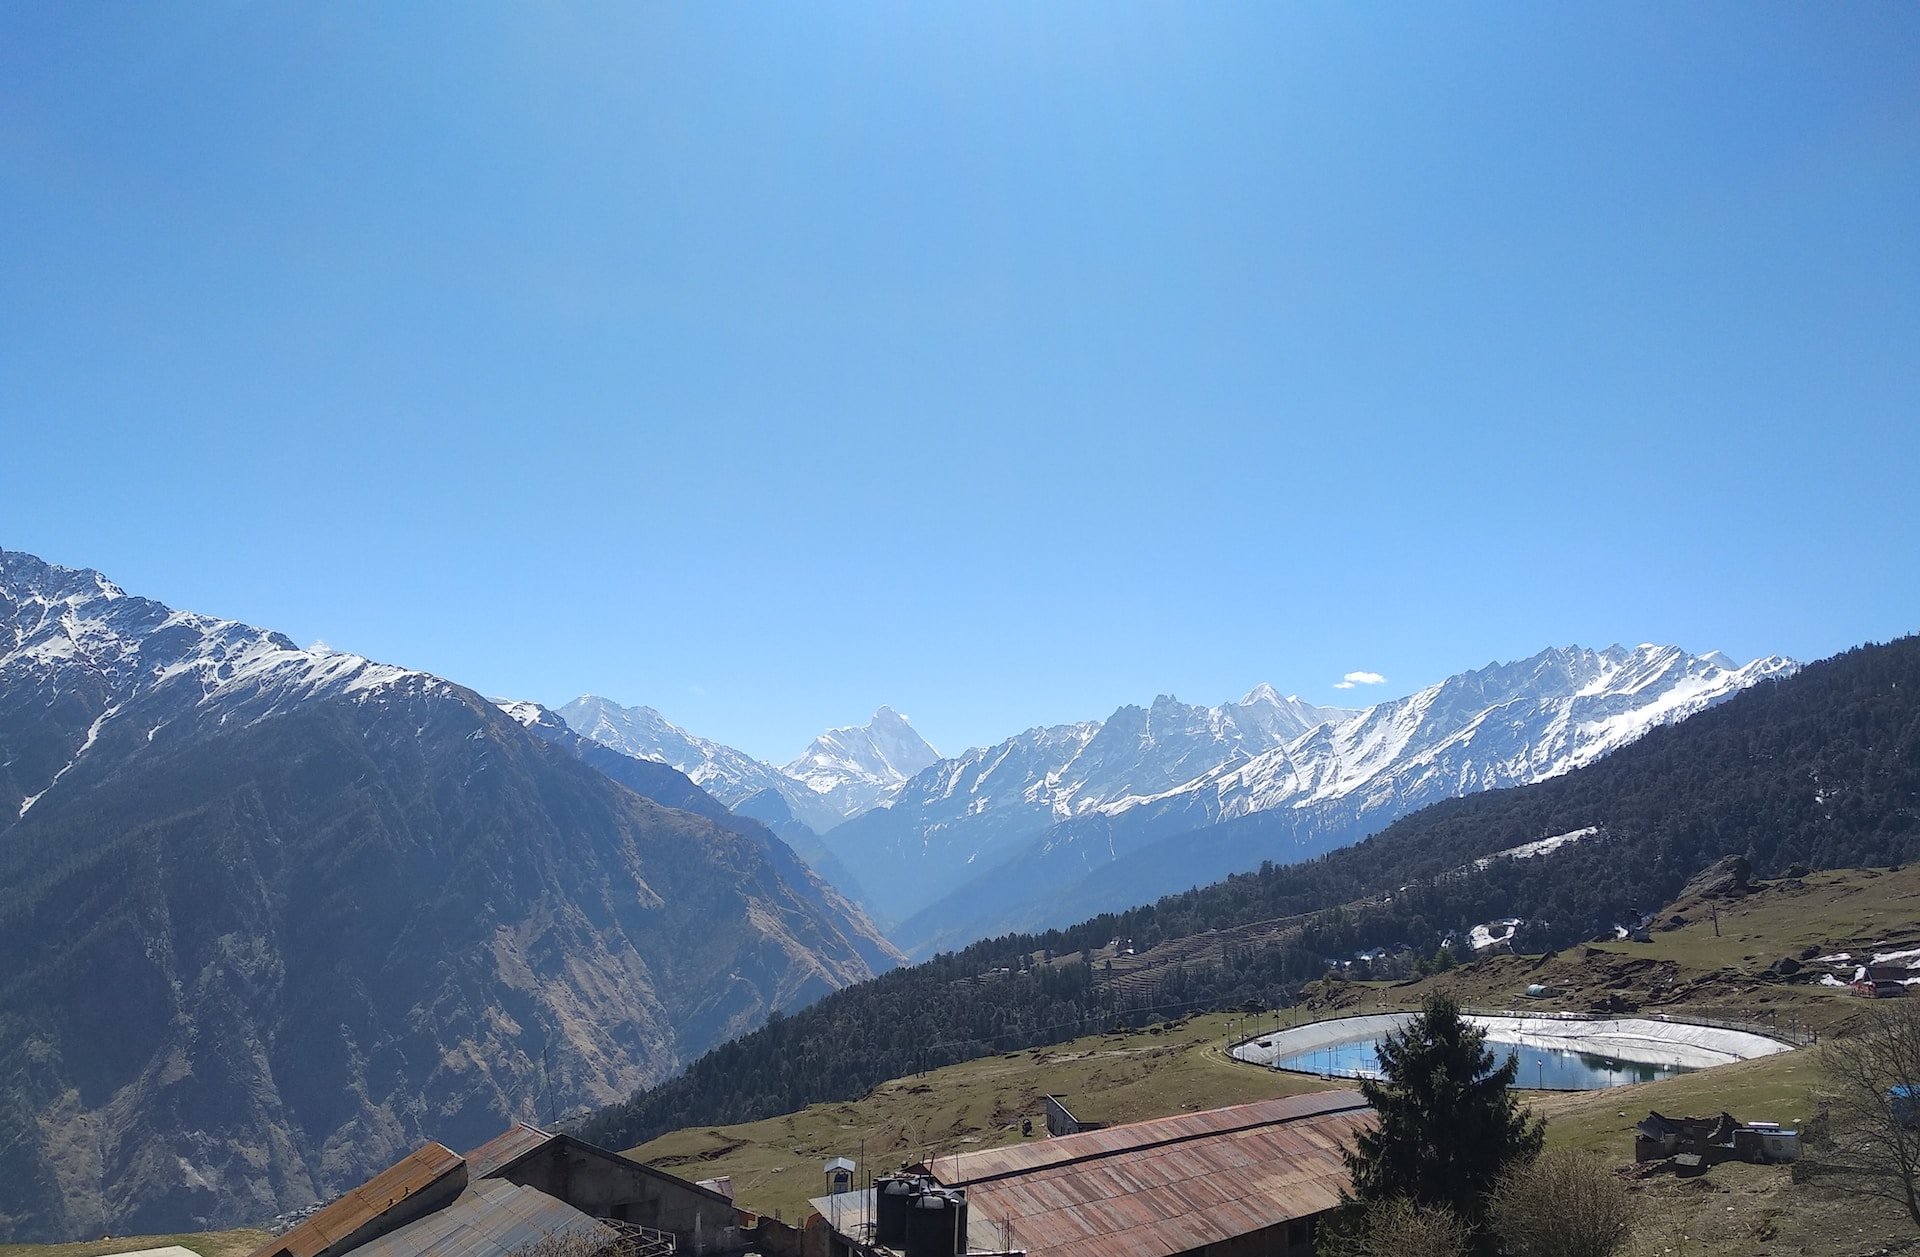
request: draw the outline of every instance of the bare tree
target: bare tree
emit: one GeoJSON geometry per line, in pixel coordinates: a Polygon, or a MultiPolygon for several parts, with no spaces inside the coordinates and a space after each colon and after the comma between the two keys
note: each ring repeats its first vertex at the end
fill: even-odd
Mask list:
{"type": "Polygon", "coordinates": [[[1816,1121],[1817,1140],[1810,1129],[1804,1171],[1823,1177],[1830,1175],[1844,1179],[1852,1190],[1893,1200],[1905,1207],[1915,1224],[1920,1226],[1920,1000],[1909,1000],[1891,1009],[1875,1009],[1864,1032],[1828,1041],[1821,1049],[1823,1081],[1818,1097],[1825,1119],[1816,1121]]]}
{"type": "Polygon", "coordinates": [[[1635,1210],[1628,1191],[1601,1156],[1571,1149],[1553,1149],[1503,1175],[1492,1196],[1489,1211],[1492,1228],[1510,1257],[1614,1257],[1630,1238],[1635,1210]]]}
{"type": "Polygon", "coordinates": [[[1421,1205],[1402,1197],[1363,1206],[1354,1206],[1342,1221],[1327,1229],[1317,1247],[1323,1257],[1467,1257],[1471,1250],[1468,1227],[1445,1205],[1421,1205]]]}

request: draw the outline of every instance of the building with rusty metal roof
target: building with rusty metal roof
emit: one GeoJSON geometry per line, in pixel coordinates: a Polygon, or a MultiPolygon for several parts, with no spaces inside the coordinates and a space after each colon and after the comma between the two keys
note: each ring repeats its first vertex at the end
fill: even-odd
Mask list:
{"type": "Polygon", "coordinates": [[[752,1244],[755,1219],[736,1210],[728,1196],[571,1137],[519,1124],[463,1157],[432,1142],[256,1250],[253,1257],[506,1257],[545,1240],[582,1239],[581,1247],[621,1257],[660,1257],[675,1253],[712,1257],[745,1252],[752,1244]]]}
{"type": "MultiPolygon", "coordinates": [[[[912,1168],[935,1212],[947,1208],[934,1195],[944,1195],[960,1218],[953,1249],[937,1255],[1025,1252],[1033,1257],[1173,1257],[1204,1252],[1210,1257],[1309,1257],[1320,1217],[1337,1206],[1350,1181],[1341,1153],[1374,1116],[1357,1092],[1333,1091],[1270,1100],[930,1159],[912,1168]]],[[[886,1202],[872,1190],[814,1201],[837,1241],[829,1250],[848,1254],[929,1251],[924,1244],[904,1245],[882,1234],[886,1202]]]]}

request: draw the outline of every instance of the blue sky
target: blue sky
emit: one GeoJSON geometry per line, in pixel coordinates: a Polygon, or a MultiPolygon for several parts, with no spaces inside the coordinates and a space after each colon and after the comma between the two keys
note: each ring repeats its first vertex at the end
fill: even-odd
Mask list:
{"type": "Polygon", "coordinates": [[[13,5],[0,22],[0,544],[103,570],[132,590],[548,703],[598,691],[771,758],[890,702],[945,750],[1167,693],[1217,702],[1264,680],[1318,702],[1383,696],[1554,644],[1652,641],[1808,658],[1920,628],[1920,12],[1914,5],[519,5],[13,5]],[[1355,670],[1386,682],[1335,690],[1355,670]]]}

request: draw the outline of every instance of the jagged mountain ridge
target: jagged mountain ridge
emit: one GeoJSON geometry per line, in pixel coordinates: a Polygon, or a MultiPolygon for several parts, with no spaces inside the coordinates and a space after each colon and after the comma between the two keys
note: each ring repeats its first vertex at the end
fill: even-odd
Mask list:
{"type": "Polygon", "coordinates": [[[730,807],[766,790],[780,795],[796,820],[820,834],[879,803],[912,775],[940,758],[905,718],[882,705],[866,725],[828,729],[785,768],[770,765],[732,747],[695,735],[671,723],[651,706],[626,707],[600,696],[584,695],[558,709],[559,716],[580,735],[632,757],[663,761],[687,774],[697,784],[730,807]]]}
{"type": "Polygon", "coordinates": [[[1193,706],[1163,694],[1147,707],[1124,705],[1105,720],[1030,729],[989,748],[975,748],[923,770],[877,808],[847,823],[823,838],[870,891],[869,906],[897,922],[957,883],[1011,856],[1021,844],[1059,823],[1094,812],[1112,801],[1162,793],[1220,764],[1243,761],[1351,712],[1307,704],[1261,685],[1236,702],[1213,707],[1193,706]]]}
{"type": "Polygon", "coordinates": [[[300,650],[283,635],[130,596],[98,574],[0,550],[0,956],[0,1236],[17,1239],[166,1231],[248,1222],[348,1187],[429,1137],[466,1147],[507,1122],[602,1101],[667,1074],[708,1046],[884,967],[888,946],[761,825],[661,806],[528,730],[473,692],[441,678],[328,650],[300,650]]]}
{"type": "Polygon", "coordinates": [[[654,708],[646,706],[627,707],[596,695],[583,695],[554,710],[577,734],[628,756],[665,763],[686,774],[695,783],[728,806],[763,790],[773,790],[786,799],[799,817],[815,829],[828,828],[840,819],[824,801],[810,798],[776,768],[730,746],[695,735],[673,724],[654,708]]]}
{"type": "Polygon", "coordinates": [[[1723,660],[1650,644],[1633,650],[1568,647],[1458,675],[1407,697],[1360,710],[1310,708],[1261,687],[1236,704],[1207,709],[1162,696],[1150,708],[1124,707],[1105,723],[1030,731],[1000,746],[936,765],[899,790],[889,803],[835,831],[828,842],[862,881],[896,942],[915,954],[1014,928],[1034,928],[1104,908],[1124,907],[1267,859],[1296,860],[1356,840],[1434,799],[1551,777],[1795,665],[1774,657],[1731,669],[1723,660]],[[1142,863],[1130,874],[1130,855],[1155,843],[1256,815],[1269,818],[1193,847],[1142,863]]]}

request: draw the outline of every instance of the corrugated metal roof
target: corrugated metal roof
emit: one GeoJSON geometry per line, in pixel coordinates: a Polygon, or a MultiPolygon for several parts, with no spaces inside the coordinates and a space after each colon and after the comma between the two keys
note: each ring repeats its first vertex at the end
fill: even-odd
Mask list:
{"type": "Polygon", "coordinates": [[[517,1123],[505,1132],[466,1154],[470,1180],[476,1180],[492,1176],[523,1156],[551,1142],[557,1136],[526,1123],[517,1123]]]}
{"type": "Polygon", "coordinates": [[[548,1237],[598,1231],[611,1241],[615,1234],[594,1218],[545,1193],[498,1179],[483,1179],[474,1183],[451,1204],[354,1250],[353,1257],[500,1257],[548,1237]]]}
{"type": "Polygon", "coordinates": [[[1373,1116],[1356,1092],[1329,1092],[1232,1107],[938,1159],[929,1167],[943,1184],[966,1187],[972,1233],[1011,1220],[1014,1244],[1039,1257],[1163,1257],[1334,1208],[1348,1179],[1340,1151],[1373,1116]]]}
{"type": "Polygon", "coordinates": [[[1325,1114],[1367,1108],[1357,1091],[1337,1090],[1311,1093],[1150,1120],[1069,1135],[935,1158],[925,1166],[943,1185],[955,1186],[1072,1161],[1103,1157],[1169,1143],[1208,1137],[1325,1114]]]}
{"type": "Polygon", "coordinates": [[[464,1159],[439,1143],[429,1143],[365,1183],[347,1193],[294,1228],[256,1249],[252,1257],[266,1257],[284,1250],[294,1257],[314,1257],[404,1200],[428,1188],[464,1166],[464,1159]]]}

